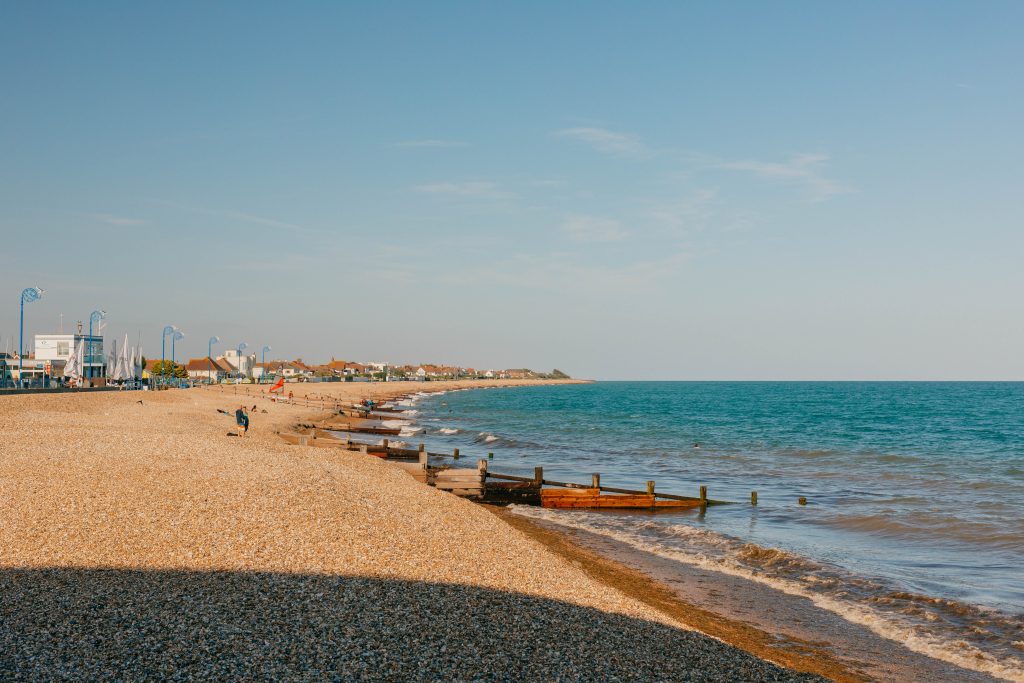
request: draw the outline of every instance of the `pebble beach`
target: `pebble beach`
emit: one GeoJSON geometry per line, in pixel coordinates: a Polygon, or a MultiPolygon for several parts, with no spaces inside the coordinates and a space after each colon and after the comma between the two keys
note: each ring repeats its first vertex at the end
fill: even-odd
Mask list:
{"type": "MultiPolygon", "coordinates": [[[[270,402],[255,389],[214,388],[158,392],[114,392],[0,397],[0,680],[552,680],[781,681],[822,679],[788,670],[684,625],[679,620],[597,578],[579,562],[553,550],[482,506],[423,485],[389,462],[354,453],[287,445],[274,433],[311,416],[310,408],[270,402]],[[232,412],[241,404],[256,406],[247,438],[228,436],[235,428],[232,412]]],[[[387,398],[423,388],[395,385],[295,385],[295,392],[349,398],[387,398]]],[[[438,383],[429,390],[472,387],[472,382],[438,383]]]]}

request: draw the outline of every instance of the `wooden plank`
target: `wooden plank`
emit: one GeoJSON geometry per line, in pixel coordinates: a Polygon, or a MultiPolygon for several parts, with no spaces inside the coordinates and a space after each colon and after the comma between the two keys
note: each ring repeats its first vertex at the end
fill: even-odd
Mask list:
{"type": "Polygon", "coordinates": [[[654,505],[658,508],[697,508],[702,506],[702,502],[689,500],[685,501],[675,500],[656,500],[654,505]]]}
{"type": "Polygon", "coordinates": [[[476,489],[471,490],[469,489],[454,489],[449,491],[451,493],[458,496],[463,497],[482,497],[482,490],[476,489]]]}
{"type": "Polygon", "coordinates": [[[484,487],[482,486],[475,486],[471,483],[461,482],[435,482],[435,487],[441,490],[474,490],[482,494],[484,487]]]}
{"type": "MultiPolygon", "coordinates": [[[[487,477],[491,479],[508,481],[536,483],[536,477],[526,477],[488,472],[487,477]]],[[[549,486],[565,487],[571,489],[590,490],[591,486],[583,484],[560,482],[543,479],[542,484],[549,486]]],[[[657,498],[683,502],[696,501],[701,502],[699,498],[656,492],[657,498]]],[[[644,491],[605,486],[601,486],[600,490],[604,492],[645,495],[644,491]]],[[[729,504],[728,501],[723,501],[708,499],[702,502],[708,505],[718,505],[729,504]]]]}
{"type": "Polygon", "coordinates": [[[446,469],[438,471],[437,475],[439,478],[472,477],[477,479],[481,478],[481,472],[476,469],[446,469]]]}
{"type": "Polygon", "coordinates": [[[655,496],[641,494],[609,495],[601,495],[599,490],[595,489],[575,490],[546,490],[541,490],[541,502],[543,507],[556,508],[619,508],[628,509],[651,508],[655,507],[655,496]]]}

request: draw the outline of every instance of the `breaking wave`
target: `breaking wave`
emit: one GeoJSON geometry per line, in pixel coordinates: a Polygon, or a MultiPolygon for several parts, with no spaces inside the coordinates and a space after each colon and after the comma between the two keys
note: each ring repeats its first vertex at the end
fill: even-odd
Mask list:
{"type": "Polygon", "coordinates": [[[582,512],[513,506],[514,513],[612,538],[639,550],[682,563],[743,578],[811,600],[815,605],[922,654],[964,668],[1012,681],[1024,681],[1024,659],[1020,651],[1024,636],[1024,618],[960,602],[895,589],[883,581],[854,575],[840,568],[774,548],[765,547],[685,524],[670,524],[582,512]]]}

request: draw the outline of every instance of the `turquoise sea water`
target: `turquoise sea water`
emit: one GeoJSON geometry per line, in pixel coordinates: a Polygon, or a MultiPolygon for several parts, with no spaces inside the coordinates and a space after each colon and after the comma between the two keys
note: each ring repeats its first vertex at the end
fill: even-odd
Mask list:
{"type": "Polygon", "coordinates": [[[551,480],[586,482],[598,471],[604,485],[643,488],[649,478],[663,491],[696,496],[700,485],[708,486],[710,497],[738,503],[699,511],[644,513],[526,511],[629,543],[645,551],[761,581],[797,593],[894,639],[911,640],[921,652],[975,661],[982,670],[1013,679],[1024,676],[1024,383],[798,383],[612,382],[581,385],[453,392],[423,397],[416,401],[423,437],[433,451],[458,447],[471,458],[494,452],[493,471],[528,475],[539,464],[551,480]],[[749,505],[751,490],[758,491],[758,507],[749,505]]]}

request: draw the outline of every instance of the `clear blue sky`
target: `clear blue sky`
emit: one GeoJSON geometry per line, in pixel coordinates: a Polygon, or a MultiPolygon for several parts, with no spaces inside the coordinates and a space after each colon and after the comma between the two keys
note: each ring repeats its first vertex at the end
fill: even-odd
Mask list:
{"type": "Polygon", "coordinates": [[[175,323],[187,333],[181,355],[203,355],[210,334],[289,357],[459,363],[482,367],[534,367],[599,378],[678,379],[1024,379],[1024,2],[547,3],[3,3],[0,24],[0,233],[0,338],[17,337],[17,295],[24,286],[42,285],[46,298],[26,308],[28,332],[48,331],[105,307],[111,334],[142,332],[148,356],[158,355],[161,326],[175,323]]]}

